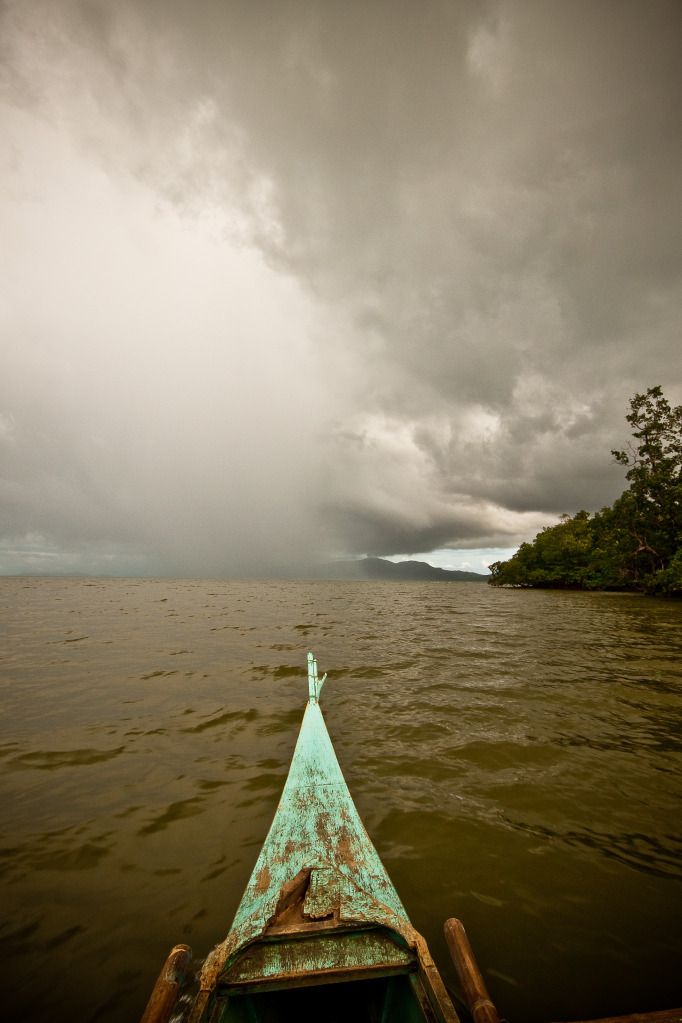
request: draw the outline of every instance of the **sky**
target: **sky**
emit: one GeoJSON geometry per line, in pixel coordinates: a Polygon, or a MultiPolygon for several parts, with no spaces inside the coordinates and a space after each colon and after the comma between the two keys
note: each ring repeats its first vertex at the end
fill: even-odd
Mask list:
{"type": "Polygon", "coordinates": [[[481,571],[566,513],[603,508],[625,488],[624,472],[609,452],[625,445],[630,397],[660,383],[673,405],[682,402],[679,344],[682,246],[682,5],[676,0],[76,0],[0,1],[0,572],[227,576],[297,571],[313,561],[362,556],[409,557],[481,571]]]}

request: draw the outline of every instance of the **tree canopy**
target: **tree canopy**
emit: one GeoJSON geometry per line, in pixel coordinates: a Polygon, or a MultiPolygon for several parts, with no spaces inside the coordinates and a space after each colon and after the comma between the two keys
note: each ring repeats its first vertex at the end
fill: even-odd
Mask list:
{"type": "Polygon", "coordinates": [[[524,543],[511,559],[490,565],[492,585],[624,590],[682,595],[682,406],[671,407],[659,385],[633,397],[627,417],[633,436],[624,449],[611,451],[615,460],[627,468],[626,476],[629,486],[613,505],[593,514],[582,510],[572,516],[564,514],[558,524],[543,529],[532,543],[524,543]]]}

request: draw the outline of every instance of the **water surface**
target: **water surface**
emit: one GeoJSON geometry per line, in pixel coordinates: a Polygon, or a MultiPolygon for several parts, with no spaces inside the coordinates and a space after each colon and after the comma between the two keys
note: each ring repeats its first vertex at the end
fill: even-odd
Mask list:
{"type": "Polygon", "coordinates": [[[3,909],[0,937],[6,972],[3,1019],[126,1022],[138,1018],[170,945],[185,940],[200,958],[225,934],[277,804],[306,699],[305,654],[310,647],[329,676],[322,700],[328,727],[356,804],[416,927],[426,936],[448,984],[455,983],[441,934],[443,920],[452,914],[464,920],[498,1009],[513,1023],[586,1018],[682,1004],[681,711],[682,604],[632,596],[499,590],[478,584],[367,582],[292,582],[0,579],[4,639],[0,652],[3,909]]]}

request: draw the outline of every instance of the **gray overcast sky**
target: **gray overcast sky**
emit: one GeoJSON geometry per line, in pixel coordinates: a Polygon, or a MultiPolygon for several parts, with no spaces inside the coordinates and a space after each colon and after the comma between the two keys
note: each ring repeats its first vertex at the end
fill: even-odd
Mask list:
{"type": "Polygon", "coordinates": [[[626,441],[629,397],[659,382],[673,404],[682,401],[679,343],[682,238],[682,4],[675,0],[105,0],[7,0],[0,4],[0,239],[0,570],[208,574],[259,572],[333,555],[404,555],[446,548],[477,551],[471,565],[481,571],[487,548],[511,548],[565,511],[596,510],[621,493],[624,473],[608,452],[626,441]]]}

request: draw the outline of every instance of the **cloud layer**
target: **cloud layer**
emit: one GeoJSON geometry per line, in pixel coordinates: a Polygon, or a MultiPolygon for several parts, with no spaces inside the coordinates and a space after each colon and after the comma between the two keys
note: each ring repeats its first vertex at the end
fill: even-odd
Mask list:
{"type": "Polygon", "coordinates": [[[6,254],[1,315],[0,437],[4,571],[47,568],[194,573],[264,571],[335,553],[405,554],[445,547],[513,546],[564,511],[601,507],[623,489],[622,471],[608,455],[627,435],[623,418],[630,395],[660,381],[673,401],[682,401],[677,349],[680,297],[680,9],[678,3],[410,2],[332,3],[147,0],[143,3],[38,0],[2,7],[2,196],[0,224],[6,254]]]}

